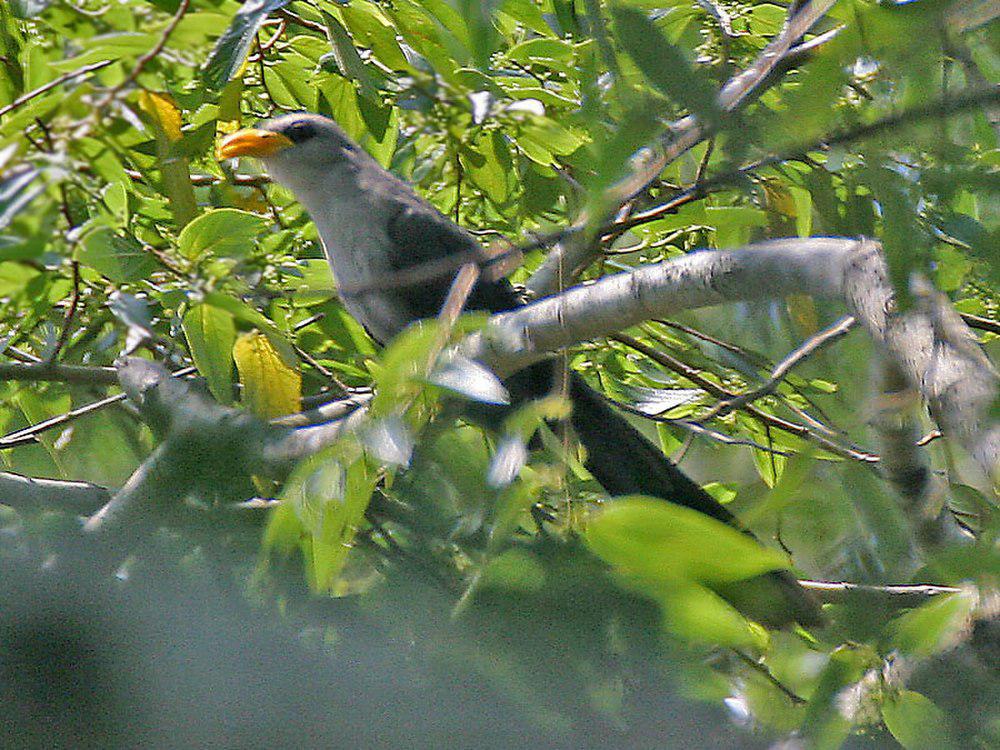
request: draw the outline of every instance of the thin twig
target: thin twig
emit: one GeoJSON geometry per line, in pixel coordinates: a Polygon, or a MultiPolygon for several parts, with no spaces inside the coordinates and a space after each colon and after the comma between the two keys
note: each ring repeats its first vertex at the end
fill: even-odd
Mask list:
{"type": "Polygon", "coordinates": [[[445,300],[441,307],[438,318],[448,329],[452,327],[464,308],[473,289],[478,281],[480,274],[480,267],[474,263],[468,263],[460,268],[456,274],[445,300]]]}
{"type": "Polygon", "coordinates": [[[688,335],[719,347],[741,358],[758,366],[766,366],[764,358],[737,345],[723,340],[681,323],[664,319],[652,319],[656,323],[680,331],[688,335]]]}
{"type": "Polygon", "coordinates": [[[110,65],[117,60],[111,59],[93,63],[63,74],[34,90],[19,97],[7,105],[0,107],[0,118],[35,98],[75,78],[94,72],[110,65]]]}
{"type": "Polygon", "coordinates": [[[373,397],[373,392],[361,392],[355,391],[345,398],[339,398],[320,405],[310,410],[275,418],[269,421],[271,425],[297,428],[329,423],[346,417],[358,409],[367,405],[373,397]]]}
{"type": "Polygon", "coordinates": [[[149,50],[138,58],[132,69],[123,80],[108,90],[104,96],[95,107],[98,112],[109,104],[120,92],[133,83],[142,72],[147,64],[157,56],[164,48],[170,37],[185,14],[190,4],[190,0],[180,0],[176,12],[165,28],[156,44],[149,50]]]}
{"type": "Polygon", "coordinates": [[[649,412],[621,401],[611,398],[605,394],[605,399],[614,406],[630,414],[652,421],[678,427],[694,435],[700,435],[727,445],[747,446],[771,454],[787,457],[793,455],[792,453],[764,445],[751,439],[737,438],[704,426],[699,422],[692,420],[677,419],[649,412]]]}
{"type": "Polygon", "coordinates": [[[50,363],[57,361],[62,350],[68,338],[72,324],[77,312],[80,296],[80,278],[79,263],[76,259],[71,261],[72,277],[72,290],[69,305],[65,314],[61,330],[55,346],[46,360],[50,363]]]}
{"type": "Polygon", "coordinates": [[[304,18],[291,11],[284,8],[279,8],[274,13],[274,15],[289,22],[311,30],[319,32],[325,36],[329,32],[323,24],[304,18]]]}
{"type": "Polygon", "coordinates": [[[0,472],[0,496],[4,504],[19,510],[35,511],[57,507],[73,513],[89,513],[107,502],[111,496],[109,490],[101,486],[86,482],[35,478],[7,472],[0,472]]]}
{"type": "Polygon", "coordinates": [[[917,446],[924,446],[934,441],[943,437],[943,433],[938,429],[933,429],[919,439],[916,443],[917,446]]]}
{"type": "Polygon", "coordinates": [[[300,358],[316,370],[339,391],[341,396],[345,396],[349,393],[349,389],[332,371],[325,367],[301,347],[296,344],[292,344],[293,349],[300,358]]]}
{"type": "Polygon", "coordinates": [[[0,450],[36,443],[38,434],[67,423],[79,417],[99,410],[105,407],[125,400],[127,394],[119,393],[108,397],[89,403],[65,413],[8,434],[0,438],[0,450]]]}
{"type": "MultiPolygon", "coordinates": [[[[235,174],[228,177],[208,174],[194,174],[190,176],[192,186],[210,186],[227,182],[242,187],[258,187],[269,184],[273,181],[266,175],[241,175],[235,174]]],[[[133,182],[146,184],[149,178],[138,170],[125,168],[124,173],[133,182]]],[[[86,174],[93,174],[93,168],[87,164],[78,164],[77,170],[86,174]]]]}
{"type": "Polygon", "coordinates": [[[769,378],[760,387],[730,399],[718,402],[703,418],[705,419],[724,416],[734,410],[773,393],[791,370],[818,349],[848,333],[856,323],[854,316],[846,316],[830,327],[812,336],[791,352],[773,369],[769,378]]]}
{"type": "Polygon", "coordinates": [[[909,585],[872,585],[843,582],[835,582],[799,580],[801,586],[811,592],[823,603],[841,603],[853,597],[866,597],[876,599],[900,608],[909,608],[918,606],[937,596],[962,593],[962,589],[957,587],[919,584],[909,585]]]}
{"type": "MultiPolygon", "coordinates": [[[[97,411],[125,400],[127,396],[125,393],[119,393],[84,405],[30,426],[7,434],[0,438],[0,450],[16,447],[36,442],[37,435],[70,422],[80,417],[97,411]]],[[[197,368],[187,367],[173,373],[173,377],[184,377],[195,372],[197,368]]],[[[55,365],[54,367],[64,368],[69,366],[63,365],[55,365]]],[[[115,368],[109,368],[113,373],[115,368]]]]}
{"type": "Polygon", "coordinates": [[[259,46],[259,50],[262,55],[274,46],[284,33],[287,23],[284,19],[278,20],[278,28],[271,38],[259,46]]]}
{"type": "Polygon", "coordinates": [[[1000,321],[987,318],[966,313],[959,313],[966,325],[972,328],[1000,335],[1000,321]]]}
{"type": "Polygon", "coordinates": [[[770,683],[774,686],[795,705],[805,705],[808,701],[795,693],[781,682],[771,671],[766,665],[754,659],[737,649],[732,649],[732,651],[744,664],[760,674],[770,683]]]}
{"type": "MultiPolygon", "coordinates": [[[[871,452],[843,446],[825,437],[802,425],[786,420],[747,404],[740,408],[765,424],[815,443],[831,453],[870,465],[877,463],[880,457],[871,452]]],[[[639,340],[625,334],[618,333],[608,337],[632,348],[682,376],[715,397],[729,400],[734,399],[737,395],[703,377],[698,371],[670,355],[647,345],[639,340]]]]}

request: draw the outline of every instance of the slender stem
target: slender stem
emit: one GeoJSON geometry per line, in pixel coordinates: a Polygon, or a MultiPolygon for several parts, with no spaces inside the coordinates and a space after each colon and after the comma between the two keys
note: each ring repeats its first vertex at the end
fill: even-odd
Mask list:
{"type": "MultiPolygon", "coordinates": [[[[763,411],[747,403],[741,409],[767,425],[795,435],[815,443],[831,453],[870,465],[878,462],[879,456],[870,452],[846,447],[815,433],[811,429],[763,411]]],[[[668,354],[649,346],[633,337],[619,333],[608,337],[632,348],[682,376],[715,397],[728,400],[736,399],[737,395],[703,377],[697,370],[668,354]]]]}
{"type": "Polygon", "coordinates": [[[19,97],[7,105],[0,107],[0,117],[4,116],[37,97],[71,80],[96,71],[108,66],[117,61],[112,59],[93,63],[63,74],[34,90],[19,97]]]}
{"type": "Polygon", "coordinates": [[[937,596],[949,594],[958,594],[962,592],[962,588],[946,586],[918,584],[914,585],[872,585],[843,582],[835,582],[799,580],[801,586],[811,592],[824,603],[840,603],[852,597],[869,597],[878,599],[902,608],[906,608],[918,606],[937,596]]]}
{"type": "Polygon", "coordinates": [[[191,0],[181,0],[174,15],[165,28],[156,44],[149,50],[138,58],[133,68],[125,78],[110,89],[95,107],[99,111],[109,104],[120,92],[133,83],[142,72],[147,64],[157,56],[164,48],[170,37],[187,11],[191,0]]]}
{"type": "Polygon", "coordinates": [[[833,325],[809,338],[787,356],[773,369],[769,378],[758,388],[730,399],[718,402],[704,418],[721,416],[772,393],[795,366],[821,347],[847,334],[857,322],[853,316],[846,316],[833,325]]]}
{"type": "Polygon", "coordinates": [[[99,410],[105,407],[125,400],[127,394],[120,393],[89,403],[65,413],[8,434],[0,438],[0,450],[36,443],[36,435],[67,423],[79,417],[99,410]]]}
{"type": "Polygon", "coordinates": [[[78,261],[72,259],[71,263],[72,275],[72,290],[69,305],[65,314],[59,337],[53,350],[47,359],[50,362],[56,362],[68,338],[72,324],[77,312],[80,296],[80,274],[78,261]]]}

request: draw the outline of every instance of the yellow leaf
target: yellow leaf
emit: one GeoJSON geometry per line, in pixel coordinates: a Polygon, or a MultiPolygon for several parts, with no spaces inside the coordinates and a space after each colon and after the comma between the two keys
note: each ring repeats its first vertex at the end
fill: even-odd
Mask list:
{"type": "Polygon", "coordinates": [[[139,107],[152,121],[157,128],[171,141],[177,141],[181,139],[181,113],[170,94],[142,90],[139,95],[139,107]]]}
{"type": "Polygon", "coordinates": [[[301,385],[301,374],[288,365],[265,335],[255,331],[240,336],[233,347],[233,354],[242,387],[242,402],[252,412],[265,419],[296,412],[300,409],[301,385]]]}

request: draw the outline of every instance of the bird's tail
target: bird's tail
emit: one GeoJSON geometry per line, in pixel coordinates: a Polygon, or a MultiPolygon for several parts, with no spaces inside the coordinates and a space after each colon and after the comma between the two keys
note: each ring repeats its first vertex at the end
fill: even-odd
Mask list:
{"type": "MultiPolygon", "coordinates": [[[[568,392],[572,404],[571,425],[587,453],[585,467],[611,495],[640,494],[662,498],[693,509],[744,530],[732,513],[679,470],[661,451],[648,440],[577,374],[570,373],[568,392]]],[[[752,618],[770,625],[783,625],[795,622],[805,625],[816,625],[822,621],[818,604],[788,571],[774,571],[718,592],[752,618]]],[[[521,398],[536,398],[551,392],[554,380],[554,362],[542,361],[514,375],[506,383],[515,402],[521,398]]]]}

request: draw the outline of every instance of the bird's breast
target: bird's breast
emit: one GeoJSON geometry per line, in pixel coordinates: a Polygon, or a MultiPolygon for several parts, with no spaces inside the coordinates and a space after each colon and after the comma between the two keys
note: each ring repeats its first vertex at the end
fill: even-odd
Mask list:
{"type": "Polygon", "coordinates": [[[352,201],[342,194],[323,196],[322,205],[307,207],[320,235],[341,299],[347,310],[380,342],[385,343],[399,332],[411,321],[407,310],[391,286],[393,271],[391,264],[392,250],[387,230],[389,214],[376,205],[352,201]]]}

